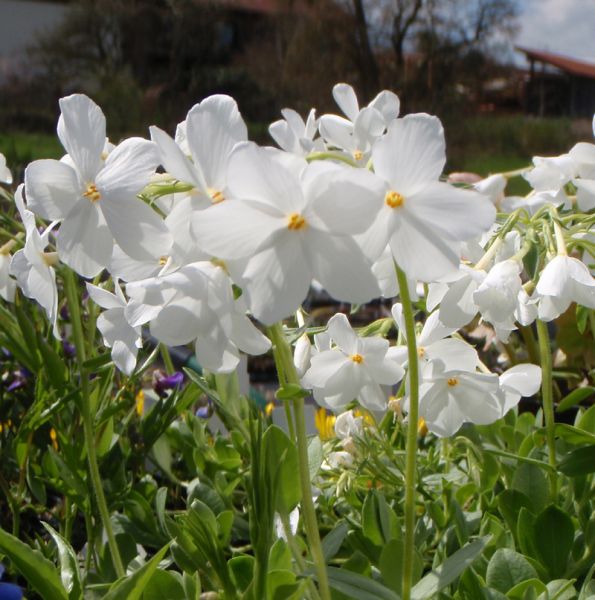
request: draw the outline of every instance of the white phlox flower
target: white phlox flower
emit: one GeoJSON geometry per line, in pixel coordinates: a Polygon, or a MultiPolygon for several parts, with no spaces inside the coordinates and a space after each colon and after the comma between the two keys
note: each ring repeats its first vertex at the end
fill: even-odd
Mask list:
{"type": "Polygon", "coordinates": [[[13,181],[12,174],[7,165],[5,156],[0,152],[0,183],[11,184],[13,181]]]}
{"type": "Polygon", "coordinates": [[[14,245],[14,240],[10,240],[1,246],[0,247],[0,297],[4,299],[7,302],[13,302],[14,300],[16,289],[16,280],[10,277],[10,265],[12,258],[11,251],[14,245]]]}
{"type": "Polygon", "coordinates": [[[328,333],[335,346],[329,350],[321,351],[312,357],[310,367],[302,379],[302,385],[308,389],[312,389],[316,401],[322,406],[339,411],[350,402],[356,399],[367,409],[375,411],[386,410],[387,396],[380,386],[391,386],[401,380],[404,374],[404,370],[393,357],[394,352],[388,341],[379,337],[360,338],[352,329],[345,315],[336,313],[328,322],[328,333]]]}
{"type": "Polygon", "coordinates": [[[439,305],[439,319],[446,326],[457,329],[463,327],[473,320],[479,310],[473,298],[474,294],[487,275],[485,271],[473,269],[465,265],[461,265],[458,273],[448,281],[430,284],[427,302],[427,310],[433,310],[439,305]]]}
{"type": "Polygon", "coordinates": [[[396,262],[410,278],[430,282],[456,271],[460,263],[461,242],[474,238],[492,227],[496,213],[494,205],[484,196],[474,191],[464,190],[439,181],[446,160],[444,132],[439,119],[425,114],[414,114],[392,122],[386,135],[375,142],[372,152],[372,159],[375,173],[382,182],[382,199],[373,224],[358,240],[367,256],[374,262],[388,245],[396,262]]]}
{"type": "MultiPolygon", "coordinates": [[[[448,337],[458,328],[447,327],[440,321],[438,311],[435,311],[429,315],[416,339],[416,346],[421,367],[432,360],[440,360],[448,369],[458,369],[474,371],[479,363],[479,357],[475,348],[462,340],[448,337]]],[[[391,310],[392,315],[401,334],[406,342],[405,328],[401,303],[395,303],[391,310]]],[[[407,346],[399,346],[392,352],[402,365],[406,365],[408,360],[407,353],[407,346]]]]}
{"type": "Polygon", "coordinates": [[[321,138],[313,140],[318,131],[318,123],[316,118],[315,109],[311,109],[305,122],[303,118],[294,110],[285,108],[281,111],[283,118],[272,123],[269,127],[269,132],[271,136],[279,146],[279,147],[287,152],[300,156],[304,156],[314,151],[324,151],[324,144],[321,138]]]}
{"type": "Polygon", "coordinates": [[[185,121],[177,127],[176,142],[166,133],[157,127],[150,127],[151,138],[158,145],[160,162],[169,174],[182,182],[193,185],[195,190],[190,196],[191,202],[180,208],[186,215],[188,220],[188,209],[203,209],[224,200],[228,196],[227,186],[228,178],[227,171],[230,154],[236,143],[247,140],[247,129],[234,99],[226,95],[213,95],[196,104],[188,113],[185,121]]]}
{"type": "Polygon", "coordinates": [[[481,283],[473,293],[473,301],[479,309],[483,319],[493,325],[500,340],[506,341],[510,332],[515,329],[515,313],[519,304],[519,295],[522,290],[522,282],[520,276],[523,267],[516,260],[505,260],[494,265],[487,274],[481,283]]]}
{"type": "Polygon", "coordinates": [[[499,383],[497,375],[479,373],[472,371],[447,368],[441,360],[434,360],[427,363],[422,372],[422,382],[420,386],[420,396],[419,415],[424,419],[429,430],[440,437],[448,437],[454,435],[465,422],[483,425],[490,424],[502,416],[502,409],[499,394],[499,383]]]}
{"type": "Polygon", "coordinates": [[[501,403],[501,416],[503,417],[506,413],[517,405],[521,397],[530,397],[537,393],[541,385],[541,381],[542,375],[540,367],[534,364],[522,363],[512,367],[499,376],[499,382],[500,390],[498,396],[501,403]]]}
{"type": "Polygon", "coordinates": [[[367,159],[374,141],[382,135],[390,123],[399,116],[400,101],[394,93],[387,90],[382,91],[371,101],[367,107],[360,109],[356,94],[350,85],[343,83],[338,83],[333,88],[333,97],[347,118],[334,115],[324,115],[320,118],[319,127],[321,135],[330,145],[348,152],[357,162],[364,163],[367,159]]]}
{"type": "Polygon", "coordinates": [[[473,188],[480,193],[488,197],[495,206],[499,207],[505,196],[505,189],[507,184],[507,180],[502,174],[494,174],[496,175],[491,175],[474,184],[473,183],[473,188]]]}
{"type": "Polygon", "coordinates": [[[287,153],[260,148],[252,143],[241,143],[236,146],[230,158],[228,188],[231,198],[194,215],[194,231],[199,244],[208,253],[226,261],[235,283],[242,288],[250,311],[259,320],[266,324],[272,324],[294,312],[305,298],[313,278],[317,280],[331,296],[339,300],[355,303],[366,302],[379,295],[379,289],[371,270],[371,265],[352,236],[369,226],[373,216],[373,208],[379,200],[375,176],[367,171],[320,163],[308,165],[299,158],[287,163],[287,153]],[[296,173],[296,164],[301,165],[301,174],[296,173]]]}
{"type": "Polygon", "coordinates": [[[334,425],[334,430],[337,437],[342,440],[360,436],[363,434],[363,416],[355,416],[353,411],[349,410],[342,413],[337,416],[334,425]]]}
{"type": "Polygon", "coordinates": [[[129,283],[126,288],[131,299],[125,314],[133,326],[149,322],[151,335],[169,346],[184,345],[194,341],[197,360],[202,367],[215,373],[227,373],[233,371],[239,363],[241,351],[251,354],[262,354],[270,348],[270,342],[252,323],[246,315],[242,299],[234,300],[231,282],[223,269],[207,261],[189,264],[171,273],[142,281],[129,283]]]}
{"type": "Polygon", "coordinates": [[[142,347],[141,326],[132,327],[127,321],[125,311],[127,302],[117,280],[114,281],[115,293],[110,292],[100,287],[91,284],[87,282],[86,287],[90,297],[97,305],[104,309],[97,319],[97,326],[102,334],[105,346],[111,349],[112,360],[118,369],[127,375],[131,375],[136,365],[138,349],[142,347]]]}
{"type": "Polygon", "coordinates": [[[147,184],[158,163],[156,148],[152,142],[138,138],[127,139],[112,150],[106,159],[103,154],[106,143],[105,118],[100,108],[85,95],[76,94],[60,99],[61,115],[58,124],[58,135],[69,156],[69,161],[43,160],[33,161],[25,171],[25,184],[29,208],[43,218],[62,221],[57,239],[57,247],[61,260],[83,277],[94,277],[109,265],[115,240],[124,252],[138,260],[148,259],[156,250],[161,254],[167,254],[172,242],[171,237],[160,216],[136,196],[147,184]]]}
{"type": "Polygon", "coordinates": [[[544,321],[551,321],[567,310],[571,303],[575,302],[590,309],[595,309],[595,280],[590,273],[588,267],[578,259],[563,255],[558,255],[547,264],[541,273],[535,290],[539,296],[539,318],[544,321]]]}
{"type": "Polygon", "coordinates": [[[58,262],[58,256],[56,252],[46,252],[45,250],[49,242],[49,235],[56,223],[52,223],[41,235],[37,229],[33,213],[26,208],[23,197],[23,187],[22,183],[15,192],[15,202],[26,230],[26,239],[24,248],[14,254],[10,263],[9,271],[15,278],[24,295],[37,301],[44,309],[52,326],[54,336],[60,340],[57,324],[58,306],[58,295],[54,267],[58,262]]]}

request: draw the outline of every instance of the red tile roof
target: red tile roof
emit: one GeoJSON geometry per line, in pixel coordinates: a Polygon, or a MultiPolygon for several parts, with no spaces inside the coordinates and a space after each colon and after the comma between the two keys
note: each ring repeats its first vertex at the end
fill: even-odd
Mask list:
{"type": "Polygon", "coordinates": [[[595,79],[595,63],[578,60],[565,56],[548,52],[540,51],[517,46],[517,49],[525,54],[530,59],[546,63],[558,68],[563,71],[577,76],[595,79]]]}

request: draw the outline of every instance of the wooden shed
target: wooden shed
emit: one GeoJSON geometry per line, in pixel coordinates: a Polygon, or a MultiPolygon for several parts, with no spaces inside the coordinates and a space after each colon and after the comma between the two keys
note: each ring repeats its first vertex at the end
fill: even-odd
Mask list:
{"type": "Polygon", "coordinates": [[[525,54],[529,62],[529,72],[524,91],[524,108],[526,113],[541,116],[557,116],[586,117],[591,118],[595,112],[595,62],[588,62],[549,52],[539,51],[523,47],[516,47],[519,51],[525,54]]]}

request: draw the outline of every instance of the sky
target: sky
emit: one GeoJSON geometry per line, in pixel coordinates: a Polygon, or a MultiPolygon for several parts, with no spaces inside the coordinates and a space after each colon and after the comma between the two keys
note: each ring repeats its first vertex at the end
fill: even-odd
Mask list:
{"type": "Polygon", "coordinates": [[[521,29],[514,43],[538,50],[543,50],[566,55],[575,58],[595,62],[595,0],[521,0],[523,11],[520,20],[521,29]]]}

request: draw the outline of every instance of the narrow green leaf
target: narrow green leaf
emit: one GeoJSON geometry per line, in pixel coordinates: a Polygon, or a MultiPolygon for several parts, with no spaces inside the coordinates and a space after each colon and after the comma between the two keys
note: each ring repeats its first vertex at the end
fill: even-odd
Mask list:
{"type": "Polygon", "coordinates": [[[120,579],[111,586],[108,593],[103,598],[103,600],[141,600],[144,591],[157,569],[160,562],[168,551],[170,543],[168,543],[152,557],[150,561],[145,564],[131,575],[120,579]]]}
{"type": "Polygon", "coordinates": [[[62,584],[69,595],[70,600],[78,599],[82,598],[82,589],[78,561],[76,554],[70,544],[56,531],[48,523],[42,522],[43,526],[52,537],[58,549],[58,554],[60,562],[60,575],[62,584]]]}
{"type": "Polygon", "coordinates": [[[165,570],[157,570],[154,573],[142,596],[142,600],[187,600],[182,580],[182,576],[177,572],[165,570]]]}
{"type": "Polygon", "coordinates": [[[331,588],[346,595],[355,600],[400,600],[400,598],[396,593],[374,580],[354,572],[345,569],[341,569],[334,567],[327,567],[329,583],[331,588]]]}
{"type": "Polygon", "coordinates": [[[0,528],[0,551],[4,554],[13,562],[15,567],[44,600],[68,600],[68,595],[62,584],[60,577],[54,565],[37,551],[10,534],[0,528]]]}
{"type": "Polygon", "coordinates": [[[590,397],[595,397],[595,387],[587,386],[585,387],[577,388],[564,397],[557,407],[557,412],[563,412],[590,397]]]}
{"type": "Polygon", "coordinates": [[[421,579],[413,588],[411,594],[412,600],[423,600],[436,597],[439,591],[443,589],[451,583],[458,577],[479,557],[490,540],[492,536],[485,536],[474,541],[466,545],[444,561],[441,565],[421,579]]]}

